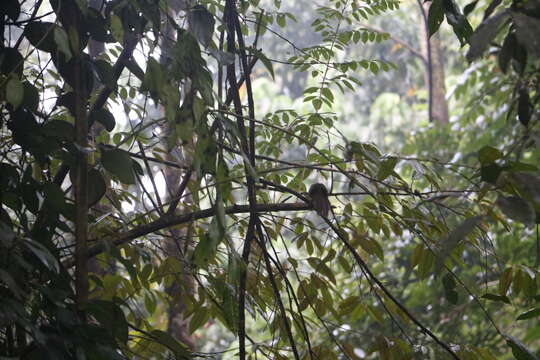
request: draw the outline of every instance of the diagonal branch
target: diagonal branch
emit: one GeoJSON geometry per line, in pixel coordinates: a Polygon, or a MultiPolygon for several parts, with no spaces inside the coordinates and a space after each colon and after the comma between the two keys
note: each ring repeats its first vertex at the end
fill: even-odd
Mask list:
{"type": "Polygon", "coordinates": [[[300,358],[292,332],[290,323],[288,319],[285,307],[281,298],[269,258],[270,258],[266,248],[264,235],[261,226],[260,219],[256,225],[258,235],[257,239],[260,247],[263,251],[263,257],[270,282],[274,293],[274,297],[276,301],[281,312],[286,333],[294,355],[295,360],[300,360],[300,358]]]}
{"type": "Polygon", "coordinates": [[[332,223],[327,217],[323,217],[323,218],[327,224],[334,232],[353,256],[356,262],[371,281],[373,281],[392,302],[417,326],[421,329],[421,331],[432,339],[445,350],[455,359],[460,360],[456,353],[452,350],[450,346],[441,340],[430,330],[424,325],[402,304],[374,274],[352,245],[344,234],[344,230],[340,228],[332,223]]]}

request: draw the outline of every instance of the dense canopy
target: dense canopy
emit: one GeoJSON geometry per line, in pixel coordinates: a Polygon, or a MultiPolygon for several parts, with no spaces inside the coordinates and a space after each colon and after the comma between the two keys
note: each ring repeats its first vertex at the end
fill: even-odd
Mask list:
{"type": "Polygon", "coordinates": [[[472,359],[540,359],[540,108],[540,3],[536,0],[417,0],[325,0],[321,1],[237,0],[2,0],[0,13],[0,356],[4,359],[472,359]]]}

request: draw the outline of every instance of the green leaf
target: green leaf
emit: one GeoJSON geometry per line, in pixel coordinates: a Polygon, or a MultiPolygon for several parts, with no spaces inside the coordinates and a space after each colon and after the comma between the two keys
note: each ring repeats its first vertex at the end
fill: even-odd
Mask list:
{"type": "Polygon", "coordinates": [[[122,43],[123,41],[124,35],[124,31],[121,19],[117,15],[113,14],[112,14],[110,18],[111,26],[111,31],[112,35],[117,42],[122,43]]]}
{"type": "Polygon", "coordinates": [[[108,132],[111,132],[114,128],[116,124],[115,119],[111,112],[106,109],[102,108],[101,109],[95,110],[90,113],[89,118],[89,124],[92,124],[96,122],[96,121],[103,125],[108,132]]]}
{"type": "Polygon", "coordinates": [[[334,98],[334,96],[332,92],[329,88],[325,87],[324,86],[321,90],[321,94],[331,102],[333,102],[334,98]]]}
{"type": "Polygon", "coordinates": [[[39,243],[30,239],[24,238],[24,243],[29,250],[42,262],[44,266],[55,273],[60,273],[60,268],[59,264],[57,260],[46,247],[39,243]]]}
{"type": "Polygon", "coordinates": [[[222,300],[221,312],[223,317],[225,321],[224,324],[232,331],[236,333],[239,319],[238,312],[238,303],[235,294],[231,290],[230,285],[220,280],[216,285],[216,289],[219,296],[222,300]]]}
{"type": "Polygon", "coordinates": [[[128,340],[128,323],[122,310],[117,304],[111,301],[101,300],[90,300],[87,306],[88,313],[100,323],[108,332],[122,343],[126,344],[128,340]]]}
{"type": "Polygon", "coordinates": [[[150,91],[155,98],[162,88],[165,82],[165,74],[163,73],[161,65],[153,57],[149,57],[147,62],[147,66],[144,79],[141,85],[141,91],[150,91]]]}
{"type": "Polygon", "coordinates": [[[106,189],[106,184],[101,173],[95,169],[90,169],[88,173],[88,203],[90,207],[98,203],[101,198],[105,195],[106,189]]]}
{"type": "Polygon", "coordinates": [[[113,68],[109,62],[105,60],[101,59],[98,59],[94,60],[94,65],[100,79],[102,83],[112,87],[114,86],[114,72],[113,68]]]}
{"type": "Polygon", "coordinates": [[[367,312],[373,319],[374,320],[382,324],[383,322],[384,324],[384,318],[382,314],[378,309],[371,305],[367,305],[366,308],[367,312]]]}
{"type": "Polygon", "coordinates": [[[471,36],[473,32],[473,30],[467,19],[461,12],[454,0],[443,0],[443,5],[446,16],[447,21],[452,27],[462,46],[468,43],[471,36]]]}
{"type": "Polygon", "coordinates": [[[510,161],[508,161],[507,164],[509,168],[509,171],[516,173],[519,172],[535,172],[539,170],[540,169],[536,166],[532,164],[520,162],[510,161]]]}
{"type": "Polygon", "coordinates": [[[308,258],[308,262],[313,269],[317,272],[325,276],[326,277],[334,283],[336,282],[335,276],[334,275],[331,269],[323,262],[318,258],[313,257],[309,257],[311,258],[308,258]]]}
{"type": "Polygon", "coordinates": [[[210,313],[208,309],[204,307],[199,307],[192,316],[189,323],[189,330],[191,334],[205,324],[206,324],[209,318],[210,313]]]}
{"type": "Polygon", "coordinates": [[[52,210],[59,212],[63,211],[65,208],[65,197],[64,193],[60,187],[54,183],[49,182],[44,185],[43,191],[44,189],[45,203],[48,207],[52,210]]]}
{"type": "Polygon", "coordinates": [[[215,20],[212,14],[207,10],[205,6],[201,5],[194,5],[188,14],[190,22],[189,30],[193,33],[195,37],[204,47],[208,47],[212,40],[212,36],[214,32],[215,20]]]}
{"type": "Polygon", "coordinates": [[[489,300],[500,302],[503,302],[507,304],[511,304],[509,299],[507,296],[503,296],[490,293],[487,293],[480,297],[489,300]]]}
{"type": "Polygon", "coordinates": [[[1,9],[0,7],[0,16],[3,17],[6,15],[14,22],[16,22],[19,16],[21,8],[18,0],[3,0],[4,4],[3,2],[1,9]]]}
{"type": "Polygon", "coordinates": [[[538,357],[529,349],[525,345],[515,338],[509,335],[505,335],[506,341],[507,339],[507,344],[511,349],[515,359],[520,360],[538,360],[538,357]]]}
{"type": "Polygon", "coordinates": [[[390,156],[381,161],[377,177],[380,181],[384,180],[391,175],[394,171],[394,169],[398,162],[398,160],[396,157],[390,156]]]}
{"type": "Polygon", "coordinates": [[[456,285],[456,283],[453,275],[449,273],[443,277],[442,282],[445,289],[446,290],[451,290],[455,289],[456,285]]]}
{"type": "Polygon", "coordinates": [[[112,150],[103,150],[101,157],[101,162],[105,169],[117,177],[122,183],[129,184],[135,184],[135,176],[133,171],[133,167],[132,160],[130,156],[126,151],[119,149],[112,150]]]}
{"type": "Polygon", "coordinates": [[[362,302],[359,296],[355,295],[348,297],[339,304],[339,311],[340,315],[347,315],[353,312],[361,303],[362,302]]]}
{"type": "Polygon", "coordinates": [[[12,105],[14,109],[17,109],[22,103],[24,99],[24,87],[22,83],[16,77],[11,77],[6,85],[6,100],[12,105]]]}
{"type": "Polygon", "coordinates": [[[480,172],[481,177],[482,181],[483,181],[494,184],[496,183],[499,176],[503,170],[504,169],[500,166],[496,164],[490,164],[481,167],[480,172]]]}
{"type": "Polygon", "coordinates": [[[445,297],[450,304],[456,305],[458,302],[458,297],[459,295],[457,291],[453,290],[445,290],[445,297]]]}
{"type": "Polygon", "coordinates": [[[29,110],[33,112],[35,112],[38,108],[40,101],[39,95],[38,91],[35,86],[26,81],[23,84],[24,90],[24,94],[23,105],[29,110]]]}
{"type": "Polygon", "coordinates": [[[435,32],[437,32],[444,19],[443,0],[433,0],[429,8],[428,19],[428,24],[429,34],[430,38],[435,32]]]}
{"type": "Polygon", "coordinates": [[[138,273],[133,260],[129,258],[125,258],[120,251],[120,249],[116,247],[111,247],[110,251],[109,252],[118,262],[122,264],[129,275],[132,283],[136,286],[138,287],[139,286],[138,281],[138,273]]]}
{"type": "Polygon", "coordinates": [[[55,137],[59,139],[68,140],[73,140],[74,134],[74,125],[66,121],[60,120],[52,120],[45,123],[42,128],[44,134],[51,137],[55,137]]]}
{"type": "Polygon", "coordinates": [[[374,74],[377,74],[379,71],[379,67],[377,63],[373,61],[372,61],[369,66],[370,71],[374,74]]]}
{"type": "Polygon", "coordinates": [[[179,342],[166,332],[159,330],[151,330],[150,334],[157,342],[171,350],[175,354],[177,359],[184,359],[186,360],[191,359],[190,353],[186,347],[181,343],[179,342]]]}
{"type": "Polygon", "coordinates": [[[198,267],[205,268],[207,267],[210,261],[212,261],[216,253],[217,244],[214,239],[211,238],[208,234],[204,234],[200,239],[199,243],[196,246],[193,255],[193,261],[198,267]]]}
{"type": "Polygon", "coordinates": [[[322,101],[319,99],[317,98],[312,100],[312,104],[315,109],[315,110],[319,110],[320,109],[322,105],[322,101]]]}
{"type": "Polygon", "coordinates": [[[422,259],[424,252],[424,246],[420,244],[418,244],[414,249],[411,256],[411,267],[413,268],[417,266],[420,262],[422,259]]]}
{"type": "Polygon", "coordinates": [[[247,48],[246,50],[250,51],[249,52],[254,54],[263,64],[266,68],[270,74],[273,80],[275,80],[275,76],[274,72],[273,65],[270,59],[268,59],[264,53],[257,49],[253,48],[247,48]]]}
{"type": "Polygon", "coordinates": [[[24,59],[18,50],[13,48],[7,48],[7,47],[0,50],[0,73],[8,76],[12,73],[16,74],[18,79],[21,77],[23,71],[24,59]]]}
{"type": "Polygon", "coordinates": [[[0,221],[0,246],[7,248],[11,247],[16,237],[16,235],[10,227],[2,221],[0,221]]]}
{"type": "Polygon", "coordinates": [[[145,307],[149,314],[152,315],[154,314],[157,307],[157,303],[156,298],[152,292],[147,292],[149,293],[145,294],[144,299],[145,307]]]}
{"type": "Polygon", "coordinates": [[[340,265],[345,272],[350,273],[352,272],[352,268],[350,264],[345,257],[341,256],[339,256],[338,259],[338,261],[340,265]]]}
{"type": "Polygon", "coordinates": [[[276,19],[277,24],[282,28],[284,28],[286,25],[286,18],[284,14],[277,14],[276,19]]]}
{"type": "Polygon", "coordinates": [[[502,158],[503,155],[501,151],[493,147],[489,146],[484,146],[479,150],[478,154],[479,160],[482,165],[485,165],[490,164],[501,158],[502,158]]]}
{"type": "Polygon", "coordinates": [[[506,296],[506,295],[511,284],[512,280],[513,269],[510,267],[504,270],[499,279],[499,294],[502,296],[506,296]]]}
{"type": "Polygon", "coordinates": [[[506,37],[500,50],[498,55],[498,59],[499,67],[501,68],[502,72],[506,74],[508,68],[508,64],[509,64],[512,58],[516,48],[516,44],[517,40],[514,33],[509,33],[506,37]]]}
{"type": "Polygon", "coordinates": [[[360,245],[368,254],[377,256],[381,261],[384,261],[384,253],[382,248],[380,244],[375,240],[369,237],[363,237],[359,238],[359,243],[360,245]]]}
{"type": "Polygon", "coordinates": [[[419,262],[417,271],[420,278],[423,279],[427,278],[430,274],[432,270],[433,266],[435,262],[435,258],[434,254],[430,251],[426,249],[422,252],[422,255],[419,262]]]}
{"type": "Polygon", "coordinates": [[[57,46],[61,53],[62,52],[65,56],[67,61],[71,60],[72,54],[70,47],[68,36],[64,29],[58,26],[57,25],[54,29],[54,39],[57,46]]]}
{"type": "Polygon", "coordinates": [[[533,308],[519,315],[516,320],[524,320],[534,318],[540,316],[540,308],[533,308]]]}
{"type": "Polygon", "coordinates": [[[34,21],[29,23],[25,26],[24,32],[24,36],[28,39],[31,44],[38,49],[48,52],[54,52],[56,49],[56,42],[54,38],[54,29],[58,26],[53,23],[47,22],[34,21]]]}
{"type": "Polygon", "coordinates": [[[529,93],[526,88],[522,88],[519,92],[518,105],[518,118],[521,124],[526,127],[529,123],[531,117],[532,107],[530,101],[529,93]]]}
{"type": "Polygon", "coordinates": [[[474,0],[465,6],[463,12],[465,16],[468,16],[476,7],[479,0],[474,0]]]}

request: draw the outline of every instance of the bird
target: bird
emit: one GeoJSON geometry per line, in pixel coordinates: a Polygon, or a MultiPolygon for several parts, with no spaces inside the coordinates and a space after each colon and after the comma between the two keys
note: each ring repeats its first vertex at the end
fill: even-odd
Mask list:
{"type": "Polygon", "coordinates": [[[322,217],[327,217],[331,207],[330,203],[328,199],[328,191],[325,185],[321,183],[315,183],[310,186],[308,193],[311,199],[311,204],[313,209],[322,217]]]}

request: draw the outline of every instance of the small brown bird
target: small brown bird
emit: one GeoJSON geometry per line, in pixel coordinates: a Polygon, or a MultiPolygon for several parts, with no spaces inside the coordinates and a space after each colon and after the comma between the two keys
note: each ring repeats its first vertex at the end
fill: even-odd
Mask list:
{"type": "Polygon", "coordinates": [[[330,203],[328,199],[328,191],[325,185],[320,183],[316,183],[311,185],[308,192],[311,198],[312,207],[319,215],[323,217],[327,217],[331,207],[330,203]]]}

